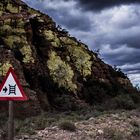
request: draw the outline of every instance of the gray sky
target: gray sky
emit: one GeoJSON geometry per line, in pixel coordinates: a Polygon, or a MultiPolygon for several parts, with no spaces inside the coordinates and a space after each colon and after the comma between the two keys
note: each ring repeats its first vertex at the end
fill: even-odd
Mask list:
{"type": "Polygon", "coordinates": [[[52,17],[55,21],[58,24],[62,27],[68,30],[70,34],[88,45],[90,50],[95,50],[100,49],[101,55],[104,61],[112,65],[116,65],[124,71],[129,77],[134,84],[140,84],[140,0],[22,0],[32,7],[38,9],[52,17]]]}

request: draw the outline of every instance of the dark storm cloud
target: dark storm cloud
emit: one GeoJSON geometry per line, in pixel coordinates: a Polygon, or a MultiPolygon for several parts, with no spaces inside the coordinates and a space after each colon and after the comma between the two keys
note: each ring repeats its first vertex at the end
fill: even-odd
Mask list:
{"type": "Polygon", "coordinates": [[[67,27],[69,29],[74,29],[79,30],[90,31],[91,27],[91,24],[88,18],[85,17],[84,19],[81,15],[81,17],[74,16],[70,16],[70,14],[67,19],[67,21],[64,17],[63,19],[64,20],[60,19],[61,22],[59,23],[61,23],[67,27]]]}
{"type": "MultiPolygon", "coordinates": [[[[140,57],[139,53],[140,55],[140,50],[136,51],[135,51],[131,53],[126,52],[126,49],[128,48],[124,49],[121,51],[115,54],[113,53],[114,51],[112,48],[112,52],[105,53],[104,51],[103,58],[109,62],[111,64],[113,64],[119,66],[123,66],[125,64],[132,65],[136,64],[140,62],[139,59],[140,61],[140,57]]],[[[139,67],[135,67],[136,69],[139,67]]]]}
{"type": "Polygon", "coordinates": [[[84,16],[80,14],[80,15],[73,14],[66,10],[66,8],[64,11],[64,7],[62,11],[62,9],[57,10],[59,9],[54,9],[50,8],[49,10],[49,8],[45,10],[46,13],[50,13],[48,14],[53,17],[57,22],[59,24],[63,26],[68,29],[80,30],[89,31],[92,27],[91,28],[91,23],[89,18],[84,16]]]}
{"type": "Polygon", "coordinates": [[[40,10],[41,11],[48,14],[57,22],[57,24],[61,25],[61,26],[70,30],[71,29],[80,30],[89,31],[91,28],[91,23],[89,17],[85,16],[84,17],[84,13],[82,14],[78,12],[77,13],[72,11],[73,9],[73,7],[70,7],[70,5],[73,6],[73,3],[69,1],[65,0],[60,0],[58,4],[58,0],[45,0],[40,1],[38,0],[34,1],[28,0],[23,0],[33,7],[40,10]]]}
{"type": "Polygon", "coordinates": [[[140,46],[140,27],[136,29],[139,30],[135,32],[134,30],[132,33],[130,29],[129,31],[125,33],[125,32],[124,30],[122,35],[121,33],[122,31],[119,32],[119,30],[114,32],[116,34],[112,34],[108,35],[107,34],[102,36],[102,41],[98,39],[97,42],[99,44],[103,44],[101,43],[105,44],[103,43],[109,44],[113,46],[117,46],[116,45],[120,46],[124,44],[128,45],[126,46],[132,48],[138,48],[139,50],[140,46]]]}
{"type": "Polygon", "coordinates": [[[112,47],[109,48],[105,46],[103,46],[102,49],[101,54],[103,54],[103,58],[109,62],[110,64],[119,66],[123,66],[125,64],[131,65],[136,64],[140,62],[139,59],[140,61],[140,49],[134,49],[128,48],[126,47],[128,46],[124,47],[119,46],[121,47],[117,49],[112,48],[114,47],[110,48],[112,47]]]}
{"type": "Polygon", "coordinates": [[[124,71],[132,74],[133,72],[133,74],[137,74],[140,73],[140,67],[137,68],[137,71],[135,67],[132,68],[124,68],[124,71]]]}
{"type": "Polygon", "coordinates": [[[118,6],[124,4],[133,4],[140,3],[140,0],[78,0],[81,6],[83,6],[85,10],[88,10],[99,11],[103,9],[108,8],[115,6],[118,6]]]}

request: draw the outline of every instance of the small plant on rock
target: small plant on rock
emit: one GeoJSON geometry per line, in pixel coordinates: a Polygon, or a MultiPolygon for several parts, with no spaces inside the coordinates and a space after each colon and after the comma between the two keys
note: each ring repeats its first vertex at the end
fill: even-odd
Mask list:
{"type": "Polygon", "coordinates": [[[109,140],[123,140],[124,138],[123,133],[118,130],[114,128],[109,127],[105,127],[107,128],[104,128],[104,137],[109,140]]]}
{"type": "Polygon", "coordinates": [[[59,124],[59,128],[65,130],[71,131],[72,132],[76,131],[76,125],[75,127],[74,123],[67,121],[63,121],[65,122],[62,122],[59,124]]]}

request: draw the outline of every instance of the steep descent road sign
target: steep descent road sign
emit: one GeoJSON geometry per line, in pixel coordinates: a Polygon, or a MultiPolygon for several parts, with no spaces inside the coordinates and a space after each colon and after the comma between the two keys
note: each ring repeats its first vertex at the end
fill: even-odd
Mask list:
{"type": "Polygon", "coordinates": [[[27,100],[27,97],[24,92],[18,80],[17,79],[13,69],[11,68],[9,68],[8,72],[3,82],[2,83],[1,87],[0,88],[0,100],[19,100],[17,101],[22,100],[27,100]]]}

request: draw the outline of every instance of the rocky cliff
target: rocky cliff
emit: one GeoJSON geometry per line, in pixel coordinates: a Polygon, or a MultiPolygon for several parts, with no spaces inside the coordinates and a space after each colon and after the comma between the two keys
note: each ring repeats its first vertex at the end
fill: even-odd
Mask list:
{"type": "MultiPolygon", "coordinates": [[[[19,0],[1,0],[0,3],[0,81],[1,83],[9,67],[13,67],[26,93],[29,98],[29,101],[22,103],[15,103],[19,105],[16,107],[16,111],[27,115],[36,114],[42,110],[45,110],[49,108],[71,109],[77,104],[87,104],[87,103],[92,105],[105,102],[113,97],[122,93],[127,94],[133,94],[132,91],[134,91],[132,85],[126,75],[121,72],[122,71],[115,70],[109,65],[106,64],[99,58],[97,53],[90,51],[86,45],[79,41],[75,38],[70,36],[67,31],[57,27],[55,23],[52,18],[33,9],[28,7],[27,5],[19,0]]],[[[1,109],[5,108],[6,104],[5,102],[1,102],[1,109]]]]}

